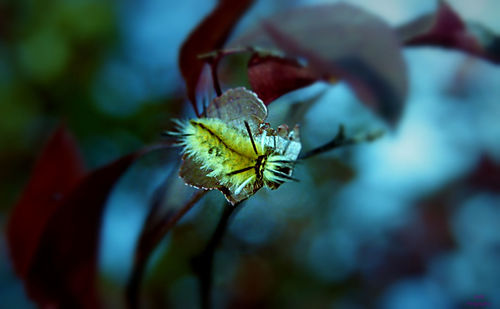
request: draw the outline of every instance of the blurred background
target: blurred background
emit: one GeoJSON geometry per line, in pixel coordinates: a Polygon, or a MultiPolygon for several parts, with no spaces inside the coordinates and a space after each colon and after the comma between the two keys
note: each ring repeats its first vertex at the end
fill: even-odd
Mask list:
{"type": "MultiPolygon", "coordinates": [[[[404,50],[409,79],[409,98],[402,118],[396,129],[389,128],[361,104],[345,84],[327,85],[318,83],[280,98],[268,107],[272,125],[301,123],[303,146],[307,150],[331,139],[342,122],[351,135],[383,129],[387,134],[375,142],[338,150],[307,160],[295,170],[300,183],[285,184],[276,191],[261,190],[243,206],[232,222],[215,259],[214,294],[215,307],[361,308],[468,308],[467,302],[483,300],[492,308],[500,308],[500,194],[497,186],[480,185],[494,166],[500,164],[500,67],[460,52],[429,48],[413,48],[404,50]]],[[[184,86],[177,65],[178,49],[191,30],[214,7],[215,1],[186,0],[174,3],[168,0],[118,1],[92,0],[0,1],[0,227],[3,232],[11,209],[27,181],[40,148],[60,121],[64,121],[76,136],[88,167],[92,169],[159,139],[159,132],[171,127],[170,118],[195,116],[184,98],[184,86]]],[[[152,193],[178,162],[152,156],[136,164],[115,187],[106,208],[100,249],[101,293],[108,306],[123,306],[122,292],[132,263],[134,246],[147,213],[152,193]]],[[[146,276],[143,299],[147,307],[197,308],[198,304],[197,283],[187,260],[203,248],[220,214],[223,202],[220,192],[211,192],[181,221],[156,252],[146,276]]],[[[364,8],[396,26],[436,9],[435,0],[378,1],[354,0],[346,1],[364,8]]],[[[0,238],[0,308],[34,308],[12,270],[3,233],[0,238]]],[[[478,21],[500,34],[500,2],[493,0],[476,1],[448,0],[464,19],[478,21]]],[[[257,1],[235,30],[237,35],[260,19],[287,8],[329,2],[317,0],[257,1]]],[[[193,191],[179,182],[172,193],[185,196],[193,191]]]]}

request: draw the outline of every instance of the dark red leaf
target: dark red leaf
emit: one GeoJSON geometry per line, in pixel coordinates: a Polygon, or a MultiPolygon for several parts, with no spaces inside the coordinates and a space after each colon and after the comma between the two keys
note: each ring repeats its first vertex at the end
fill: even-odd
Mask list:
{"type": "Polygon", "coordinates": [[[108,195],[115,183],[127,168],[139,157],[155,149],[167,147],[162,145],[146,148],[124,157],[84,176],[74,141],[64,128],[59,128],[48,144],[35,168],[33,175],[20,201],[15,208],[8,225],[8,239],[15,270],[23,280],[29,296],[42,307],[71,308],[94,308],[99,307],[96,285],[97,267],[97,247],[103,209],[108,195]]]}
{"type": "Polygon", "coordinates": [[[84,175],[83,163],[78,152],[77,146],[72,136],[62,125],[51,137],[34,168],[31,178],[24,192],[19,201],[15,206],[8,223],[7,233],[11,256],[16,273],[22,277],[26,276],[47,223],[60,206],[63,199],[84,175]]]}
{"type": "Polygon", "coordinates": [[[112,163],[91,173],[82,180],[74,191],[63,201],[62,205],[47,224],[37,252],[29,271],[24,280],[30,297],[42,305],[53,305],[64,308],[77,307],[92,308],[99,307],[96,285],[97,267],[97,247],[103,209],[109,193],[115,183],[123,173],[142,153],[138,152],[123,157],[112,163]]]}
{"type": "Polygon", "coordinates": [[[289,92],[309,85],[321,78],[315,74],[315,72],[293,60],[274,56],[260,56],[257,52],[251,56],[248,66],[248,71],[249,81],[252,89],[266,105],[281,96],[289,92]]]}
{"type": "Polygon", "coordinates": [[[473,187],[485,190],[489,190],[495,192],[500,192],[500,164],[493,161],[491,158],[484,156],[479,162],[476,168],[467,179],[467,183],[473,187]]]}
{"type": "Polygon", "coordinates": [[[494,34],[488,29],[480,25],[464,22],[460,16],[445,1],[441,1],[436,12],[423,16],[398,28],[397,31],[403,43],[407,46],[415,46],[428,45],[461,50],[468,53],[484,58],[496,63],[500,63],[500,36],[494,34]]]}
{"type": "Polygon", "coordinates": [[[405,103],[407,88],[406,68],[402,57],[399,40],[392,29],[381,19],[356,7],[343,3],[302,8],[276,15],[264,20],[259,26],[237,39],[231,46],[251,45],[273,50],[283,51],[288,56],[297,57],[305,60],[309,68],[318,76],[346,80],[363,102],[370,106],[386,120],[393,124],[398,118],[405,103]]]}
{"type": "Polygon", "coordinates": [[[196,113],[199,117],[199,113],[196,101],[196,87],[204,64],[203,60],[198,59],[198,55],[213,51],[222,47],[234,26],[241,17],[255,0],[242,0],[238,1],[228,0],[219,0],[217,7],[201,22],[184,43],[181,48],[179,58],[179,67],[186,83],[188,97],[193,105],[196,113]]]}

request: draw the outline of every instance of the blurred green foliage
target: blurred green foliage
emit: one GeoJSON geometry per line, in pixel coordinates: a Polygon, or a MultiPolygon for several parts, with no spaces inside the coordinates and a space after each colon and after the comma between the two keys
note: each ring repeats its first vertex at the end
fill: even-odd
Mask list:
{"type": "MultiPolygon", "coordinates": [[[[19,194],[19,190],[27,180],[32,165],[39,150],[50,133],[60,121],[64,121],[76,135],[89,168],[98,166],[155,139],[169,118],[165,105],[173,106],[172,101],[159,98],[140,104],[137,110],[124,116],[115,113],[103,112],[96,101],[95,88],[104,65],[113,56],[120,55],[120,26],[117,11],[119,7],[111,0],[51,0],[45,1],[21,0],[0,2],[0,113],[3,117],[0,123],[0,178],[2,182],[0,189],[0,206],[3,211],[8,210],[19,194]],[[95,150],[99,146],[103,146],[102,150],[95,150]]],[[[120,88],[119,81],[112,86],[119,88],[111,92],[119,102],[120,88]]]]}

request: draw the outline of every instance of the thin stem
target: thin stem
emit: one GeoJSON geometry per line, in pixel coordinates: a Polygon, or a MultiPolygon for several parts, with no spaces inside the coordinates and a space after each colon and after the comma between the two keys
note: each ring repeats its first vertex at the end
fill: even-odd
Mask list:
{"type": "Polygon", "coordinates": [[[154,204],[149,214],[138,242],[135,254],[134,263],[126,288],[126,298],[127,308],[134,309],[140,308],[139,295],[140,297],[140,287],[146,266],[152,253],[171,228],[209,191],[202,190],[198,190],[192,197],[183,207],[176,212],[169,212],[167,213],[155,223],[151,222],[158,209],[158,207],[154,204]]]}
{"type": "Polygon", "coordinates": [[[323,145],[309,151],[299,157],[299,161],[322,153],[339,147],[341,146],[348,145],[350,141],[346,139],[345,134],[344,126],[340,124],[338,132],[334,138],[329,142],[323,145]]]}
{"type": "Polygon", "coordinates": [[[224,57],[229,55],[242,53],[251,52],[255,52],[255,48],[251,47],[238,47],[234,48],[231,48],[215,50],[206,53],[200,54],[199,53],[198,58],[207,62],[211,61],[213,59],[220,59],[224,57]]]}
{"type": "Polygon", "coordinates": [[[201,54],[198,55],[198,59],[206,61],[210,61],[210,59],[220,59],[227,56],[235,54],[248,53],[258,53],[264,55],[270,55],[278,57],[283,57],[285,56],[283,52],[279,50],[275,49],[271,49],[261,48],[253,46],[242,46],[244,47],[239,47],[223,49],[216,50],[201,54]]]}
{"type": "Polygon", "coordinates": [[[212,236],[203,251],[193,257],[192,262],[193,271],[198,278],[200,291],[200,298],[201,308],[208,309],[212,307],[212,299],[211,295],[213,275],[213,260],[215,251],[224,235],[227,229],[229,221],[232,216],[241,203],[239,203],[233,206],[225,202],[223,211],[216,228],[212,236]]]}
{"type": "Polygon", "coordinates": [[[334,138],[329,142],[323,145],[309,151],[300,156],[299,156],[298,160],[303,160],[322,153],[338,148],[345,146],[351,145],[366,141],[372,141],[382,136],[384,131],[377,131],[367,134],[363,136],[358,136],[346,138],[345,133],[344,126],[340,124],[338,132],[334,138]]]}

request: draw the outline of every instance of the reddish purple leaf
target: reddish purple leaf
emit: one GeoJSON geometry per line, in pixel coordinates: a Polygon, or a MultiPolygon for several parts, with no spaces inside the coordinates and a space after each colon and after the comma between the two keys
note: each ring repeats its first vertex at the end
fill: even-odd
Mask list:
{"type": "Polygon", "coordinates": [[[203,60],[198,59],[198,55],[220,49],[223,45],[234,26],[241,17],[254,1],[252,0],[242,0],[238,1],[226,0],[219,0],[217,7],[202,21],[186,40],[181,48],[179,58],[179,67],[186,83],[188,97],[193,105],[196,114],[200,116],[196,102],[196,89],[201,72],[204,64],[203,60]]]}
{"type": "Polygon", "coordinates": [[[500,37],[494,34],[488,29],[482,26],[475,24],[469,24],[463,21],[459,15],[444,1],[440,1],[438,10],[434,13],[423,16],[398,28],[397,31],[403,43],[407,46],[414,46],[429,45],[460,50],[489,60],[496,63],[500,63],[500,37]]]}
{"type": "Polygon", "coordinates": [[[96,285],[97,267],[97,248],[103,208],[111,189],[123,173],[142,153],[137,152],[121,158],[110,164],[91,173],[83,179],[75,190],[63,201],[61,206],[48,223],[25,281],[29,295],[41,305],[53,305],[64,308],[77,307],[92,308],[99,307],[96,285]]]}
{"type": "MultiPolygon", "coordinates": [[[[306,61],[309,69],[313,71],[316,76],[346,80],[363,102],[370,106],[386,120],[393,123],[398,119],[405,102],[407,89],[406,67],[402,57],[399,40],[392,29],[381,19],[356,7],[342,3],[302,8],[275,15],[263,21],[254,29],[237,39],[231,46],[251,45],[272,50],[281,50],[289,56],[301,58],[306,61]]],[[[283,83],[289,82],[294,79],[285,79],[283,83]]],[[[286,88],[286,84],[279,87],[286,88]]]]}
{"type": "Polygon", "coordinates": [[[83,176],[83,169],[73,139],[64,128],[59,128],[48,144],[35,168],[31,179],[20,201],[16,206],[9,222],[8,239],[15,270],[23,280],[29,296],[42,307],[71,308],[97,308],[99,304],[96,286],[97,266],[97,247],[100,228],[102,211],[110,191],[123,172],[139,157],[155,149],[166,147],[162,145],[143,149],[83,176]]]}
{"type": "Polygon", "coordinates": [[[251,58],[248,64],[248,74],[250,84],[253,90],[263,102],[267,105],[279,97],[289,92],[309,85],[321,78],[310,69],[301,65],[295,60],[272,56],[261,56],[256,52],[251,58]]]}
{"type": "Polygon", "coordinates": [[[23,195],[15,206],[9,221],[7,231],[10,252],[16,273],[21,277],[25,277],[32,263],[33,257],[38,247],[40,239],[48,221],[61,205],[63,199],[83,176],[84,172],[83,164],[73,137],[64,126],[60,126],[55,132],[47,144],[34,168],[31,179],[27,185],[23,195]]]}

